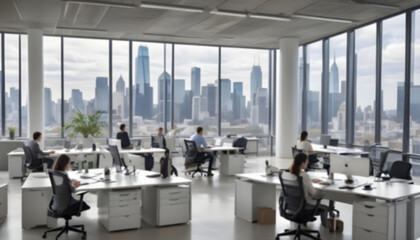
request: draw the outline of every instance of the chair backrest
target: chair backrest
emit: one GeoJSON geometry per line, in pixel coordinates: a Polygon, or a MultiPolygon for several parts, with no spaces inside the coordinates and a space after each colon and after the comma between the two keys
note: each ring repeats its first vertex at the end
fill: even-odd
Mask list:
{"type": "Polygon", "coordinates": [[[383,153],[381,157],[382,157],[381,161],[380,170],[382,172],[389,172],[393,163],[397,161],[402,161],[403,159],[403,154],[401,151],[393,150],[389,150],[384,153],[383,153]]]}
{"type": "Polygon", "coordinates": [[[302,177],[298,176],[296,180],[288,180],[283,178],[283,174],[287,171],[284,170],[279,173],[279,177],[281,184],[282,190],[279,203],[280,213],[281,216],[289,220],[294,221],[298,218],[305,208],[306,203],[305,194],[304,190],[302,177]]]}
{"type": "Polygon", "coordinates": [[[374,145],[376,146],[372,146],[369,153],[369,159],[372,165],[373,169],[375,169],[379,171],[382,171],[380,170],[383,154],[390,149],[387,148],[382,146],[380,146],[374,145]]]}
{"type": "Polygon", "coordinates": [[[191,140],[184,139],[186,150],[186,160],[188,160],[190,162],[196,162],[198,154],[198,151],[195,142],[191,140]]]}
{"type": "Polygon", "coordinates": [[[297,155],[298,153],[302,153],[303,151],[299,149],[298,150],[296,146],[292,146],[292,155],[293,157],[297,155]]]}
{"type": "Polygon", "coordinates": [[[338,146],[339,142],[339,139],[332,139],[331,137],[329,145],[332,146],[338,146]]]}
{"type": "Polygon", "coordinates": [[[37,160],[36,156],[34,156],[31,150],[28,146],[24,145],[23,148],[25,156],[25,163],[26,167],[31,168],[36,166],[33,166],[33,163],[34,165],[36,158],[37,160]]]}
{"type": "Polygon", "coordinates": [[[151,147],[156,148],[160,148],[160,146],[156,138],[156,136],[151,136],[151,147]]]}
{"type": "Polygon", "coordinates": [[[247,142],[248,140],[246,138],[242,137],[237,139],[233,142],[233,147],[243,148],[242,149],[238,151],[243,154],[244,154],[247,146],[247,142]]]}
{"type": "Polygon", "coordinates": [[[127,168],[127,167],[123,159],[121,159],[118,148],[118,146],[114,145],[109,145],[110,152],[113,159],[113,165],[117,167],[123,167],[127,168]]]}
{"type": "Polygon", "coordinates": [[[397,178],[409,180],[412,180],[410,172],[411,172],[412,164],[408,162],[400,161],[397,161],[393,162],[391,167],[389,171],[389,174],[391,178],[397,178]]]}
{"type": "Polygon", "coordinates": [[[119,152],[120,150],[121,152],[122,147],[121,146],[121,140],[119,139],[109,139],[108,142],[109,142],[109,146],[114,145],[112,146],[117,146],[119,152]]]}
{"type": "Polygon", "coordinates": [[[50,205],[50,210],[51,210],[59,214],[63,213],[69,206],[70,203],[72,198],[72,190],[70,186],[70,182],[68,177],[66,173],[61,171],[56,171],[50,170],[49,175],[53,191],[53,200],[51,204],[50,205]]]}

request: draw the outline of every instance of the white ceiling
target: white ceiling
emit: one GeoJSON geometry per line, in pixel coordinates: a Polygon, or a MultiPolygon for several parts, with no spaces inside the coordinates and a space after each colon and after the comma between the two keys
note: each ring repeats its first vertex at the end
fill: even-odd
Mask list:
{"type": "MultiPolygon", "coordinates": [[[[70,3],[63,0],[0,0],[0,31],[25,33],[28,28],[42,28],[45,35],[58,35],[107,38],[212,45],[253,47],[260,48],[278,48],[279,39],[285,37],[297,37],[301,43],[312,41],[416,6],[420,6],[420,0],[152,0],[148,2],[204,8],[204,13],[191,13],[178,11],[151,9],[139,7],[135,8],[125,8],[75,3],[70,3]],[[213,15],[208,12],[216,8],[225,10],[287,16],[291,16],[291,21],[287,22],[227,16],[213,15]],[[353,23],[341,23],[295,18],[292,14],[297,14],[345,19],[356,21],[353,23]],[[377,3],[393,5],[399,8],[387,8],[363,4],[364,3],[377,3]],[[100,31],[73,30],[76,29],[95,29],[100,31]]],[[[100,0],[104,2],[132,4],[140,5],[140,0],[100,0]]],[[[96,0],[84,0],[92,2],[96,0]]]]}

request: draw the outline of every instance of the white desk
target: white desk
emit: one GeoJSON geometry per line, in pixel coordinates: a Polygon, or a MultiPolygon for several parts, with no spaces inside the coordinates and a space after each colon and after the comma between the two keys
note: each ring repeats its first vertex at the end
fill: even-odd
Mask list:
{"type": "Polygon", "coordinates": [[[227,146],[225,147],[213,147],[207,150],[208,151],[217,151],[218,153],[218,157],[220,161],[220,171],[222,174],[229,175],[233,175],[244,172],[244,155],[240,154],[237,152],[243,148],[231,147],[227,146]],[[235,154],[230,154],[231,151],[235,152],[235,154]]]}
{"type": "MultiPolygon", "coordinates": [[[[415,230],[414,226],[420,225],[420,215],[415,213],[420,211],[420,201],[418,197],[420,194],[420,186],[397,182],[390,183],[384,182],[374,182],[371,191],[363,190],[363,187],[358,187],[352,190],[342,189],[338,189],[345,183],[341,180],[335,180],[334,184],[327,186],[318,184],[314,184],[315,188],[320,191],[325,199],[343,202],[353,204],[358,201],[375,200],[380,200],[394,204],[396,210],[398,207],[398,202],[407,201],[406,219],[395,221],[398,224],[402,224],[399,229],[407,227],[406,235],[408,239],[414,239],[420,237],[419,230],[415,230]]],[[[235,215],[246,220],[251,221],[256,220],[254,215],[257,211],[258,207],[270,207],[277,210],[276,188],[280,183],[278,175],[272,176],[265,176],[265,173],[250,173],[248,174],[237,174],[235,201],[235,215]],[[252,209],[245,211],[243,210],[248,207],[252,209]]],[[[326,173],[316,173],[310,172],[311,179],[326,177],[326,173]]],[[[373,178],[363,178],[359,177],[355,180],[360,183],[373,182],[373,178]]],[[[336,174],[336,178],[345,179],[344,175],[336,174]]]]}
{"type": "Polygon", "coordinates": [[[0,223],[2,223],[5,219],[7,217],[8,207],[8,183],[6,182],[0,181],[0,223]]]}
{"type": "MultiPolygon", "coordinates": [[[[125,192],[133,191],[137,192],[142,189],[150,187],[173,187],[183,186],[188,188],[188,219],[185,223],[191,221],[191,181],[180,177],[169,177],[164,179],[160,178],[150,178],[146,176],[154,173],[141,170],[137,170],[135,175],[131,175],[127,176],[122,173],[116,173],[112,170],[111,177],[112,182],[96,182],[86,185],[81,186],[76,190],[81,191],[87,191],[98,192],[98,206],[102,209],[106,209],[107,205],[103,203],[102,198],[110,192],[124,191],[124,195],[129,194],[125,192]]],[[[45,173],[31,173],[25,182],[22,187],[22,228],[26,229],[44,225],[53,226],[54,224],[47,216],[48,205],[52,196],[52,192],[50,180],[45,173]]],[[[69,177],[73,179],[80,179],[80,173],[74,171],[69,173],[69,177]]],[[[112,228],[104,224],[104,218],[100,217],[101,223],[110,231],[122,229],[112,228]]],[[[90,169],[89,173],[103,173],[103,169],[90,169]]],[[[150,197],[142,191],[142,198],[150,197]]],[[[99,175],[93,179],[98,179],[104,175],[99,175]]],[[[141,206],[141,199],[138,203],[138,206],[141,206]]],[[[81,181],[87,181],[82,178],[81,181]]]]}
{"type": "Polygon", "coordinates": [[[355,148],[350,148],[334,146],[328,146],[325,149],[323,145],[316,144],[312,144],[313,150],[312,154],[313,153],[320,153],[333,154],[344,155],[342,154],[360,155],[369,154],[369,152],[365,152],[359,149],[355,148]]]}
{"type": "Polygon", "coordinates": [[[165,153],[166,150],[165,149],[157,148],[143,148],[139,149],[122,149],[120,152],[120,154],[143,154],[160,153],[165,153]]]}
{"type": "MultiPolygon", "coordinates": [[[[85,148],[81,149],[75,149],[65,150],[66,149],[53,150],[56,152],[45,157],[55,158],[62,154],[68,155],[72,157],[72,161],[78,161],[76,157],[83,156],[82,159],[85,160],[96,161],[96,167],[100,166],[99,165],[99,161],[100,155],[106,152],[102,149],[96,149],[96,151],[93,151],[92,148],[85,148]]],[[[8,153],[9,169],[9,178],[19,178],[25,176],[26,172],[25,159],[25,155],[22,149],[18,150],[12,151],[8,153]]],[[[48,152],[51,150],[43,150],[48,152]]]]}

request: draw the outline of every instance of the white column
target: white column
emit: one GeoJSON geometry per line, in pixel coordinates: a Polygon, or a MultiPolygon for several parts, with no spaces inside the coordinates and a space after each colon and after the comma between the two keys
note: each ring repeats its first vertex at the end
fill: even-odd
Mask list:
{"type": "Polygon", "coordinates": [[[291,147],[296,143],[298,127],[298,39],[294,38],[284,38],[280,40],[280,79],[276,86],[276,158],[292,158],[291,147]]]}
{"type": "Polygon", "coordinates": [[[43,102],[44,98],[43,65],[43,34],[42,30],[38,29],[28,29],[28,76],[29,80],[28,85],[28,106],[29,138],[32,138],[32,133],[36,131],[41,132],[44,136],[44,106],[43,102]]]}

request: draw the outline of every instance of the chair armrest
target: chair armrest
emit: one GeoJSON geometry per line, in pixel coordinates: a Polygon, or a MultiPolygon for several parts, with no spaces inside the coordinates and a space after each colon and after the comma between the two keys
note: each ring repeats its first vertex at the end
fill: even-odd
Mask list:
{"type": "Polygon", "coordinates": [[[85,194],[89,192],[87,191],[79,191],[75,193],[75,195],[79,195],[83,196],[85,194]]]}

